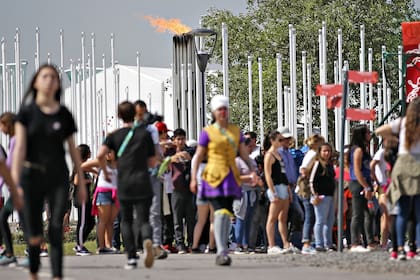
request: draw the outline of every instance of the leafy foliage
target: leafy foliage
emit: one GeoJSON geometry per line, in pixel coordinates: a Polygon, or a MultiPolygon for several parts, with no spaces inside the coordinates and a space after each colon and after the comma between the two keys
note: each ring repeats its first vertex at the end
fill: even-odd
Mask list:
{"type": "MultiPolygon", "coordinates": [[[[401,22],[419,20],[419,11],[415,9],[411,0],[376,0],[355,0],[351,1],[337,0],[330,1],[322,0],[273,0],[257,1],[247,0],[247,13],[235,15],[226,10],[210,9],[203,19],[204,27],[220,31],[222,23],[226,23],[229,29],[229,68],[231,111],[232,121],[238,123],[244,128],[248,129],[248,80],[247,59],[248,55],[253,55],[253,88],[254,120],[259,126],[258,101],[258,71],[257,58],[261,57],[263,61],[264,115],[264,131],[277,128],[276,77],[276,53],[280,53],[283,58],[283,85],[289,85],[289,24],[293,25],[296,30],[297,42],[297,59],[298,103],[296,107],[298,114],[302,114],[302,96],[301,51],[307,51],[307,63],[312,64],[312,81],[313,89],[319,82],[318,47],[318,31],[322,25],[322,21],[326,21],[327,25],[328,56],[328,83],[334,82],[333,69],[334,60],[337,60],[337,31],[341,27],[343,40],[343,60],[347,60],[351,69],[359,69],[360,26],[365,25],[366,48],[372,48],[374,53],[374,70],[381,71],[381,46],[385,45],[388,51],[396,51],[401,42],[401,22]]],[[[222,57],[221,39],[219,35],[217,44],[213,54],[213,62],[221,63],[222,57]]],[[[314,98],[314,124],[319,126],[319,105],[318,98],[314,98]]],[[[217,84],[217,88],[221,89],[222,75],[212,77],[208,81],[217,84]]],[[[330,113],[329,123],[330,133],[333,129],[333,114],[330,113]]],[[[353,105],[357,105],[357,98],[352,98],[353,105]]]]}

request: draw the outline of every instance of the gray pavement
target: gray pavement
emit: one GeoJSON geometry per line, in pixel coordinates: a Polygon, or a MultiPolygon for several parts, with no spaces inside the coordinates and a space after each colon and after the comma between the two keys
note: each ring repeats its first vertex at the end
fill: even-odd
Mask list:
{"type": "MultiPolygon", "coordinates": [[[[223,280],[227,279],[256,280],[262,280],[266,277],[270,279],[293,279],[316,280],[334,279],[347,280],[353,279],[362,280],[390,279],[394,280],[398,279],[409,280],[420,279],[420,261],[413,260],[404,262],[388,261],[388,253],[379,252],[365,254],[345,253],[335,253],[319,254],[314,256],[294,255],[275,256],[261,255],[232,255],[233,263],[231,267],[219,267],[214,264],[215,255],[170,255],[168,259],[156,261],[154,267],[150,269],[145,269],[141,260],[137,269],[129,271],[123,269],[126,260],[124,255],[94,255],[85,257],[67,256],[64,261],[65,267],[65,279],[166,279],[178,279],[223,280]]],[[[14,267],[0,267],[0,280],[28,279],[27,270],[14,267]]],[[[50,267],[48,258],[43,258],[40,279],[51,279],[50,267]]]]}

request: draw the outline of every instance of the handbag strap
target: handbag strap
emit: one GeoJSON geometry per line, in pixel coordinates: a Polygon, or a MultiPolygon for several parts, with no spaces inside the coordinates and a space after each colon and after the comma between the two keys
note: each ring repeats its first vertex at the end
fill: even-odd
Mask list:
{"type": "Polygon", "coordinates": [[[140,126],[136,120],[133,125],[125,137],[117,153],[117,158],[120,158],[121,156],[124,152],[127,147],[129,142],[132,138],[134,134],[135,129],[140,126]]]}

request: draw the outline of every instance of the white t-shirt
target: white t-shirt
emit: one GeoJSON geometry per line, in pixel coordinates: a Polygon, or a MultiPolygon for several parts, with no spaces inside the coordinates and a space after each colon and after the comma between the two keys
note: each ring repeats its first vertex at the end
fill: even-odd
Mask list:
{"type": "Polygon", "coordinates": [[[111,181],[112,182],[108,182],[105,178],[104,173],[103,171],[100,171],[98,177],[98,181],[97,186],[99,187],[113,189],[117,189],[117,178],[118,172],[116,168],[115,169],[108,166],[106,167],[110,177],[111,181]]]}
{"type": "Polygon", "coordinates": [[[378,161],[378,163],[375,167],[375,175],[380,185],[385,185],[387,182],[387,178],[386,173],[387,167],[386,162],[384,158],[384,151],[386,151],[382,148],[380,148],[375,154],[373,158],[373,160],[378,161]]]}
{"type": "Polygon", "coordinates": [[[260,155],[260,148],[261,147],[257,146],[256,147],[251,153],[249,156],[250,158],[255,160],[256,157],[260,155]]]}
{"type": "Polygon", "coordinates": [[[302,161],[302,163],[299,169],[300,173],[302,169],[304,169],[308,168],[309,165],[312,160],[316,155],[316,152],[314,150],[310,149],[305,155],[302,161]]]}
{"type": "Polygon", "coordinates": [[[159,134],[157,128],[153,125],[149,124],[146,129],[148,130],[151,135],[152,139],[154,145],[159,145],[159,134]]]}
{"type": "Polygon", "coordinates": [[[393,134],[399,134],[399,145],[398,154],[409,154],[407,153],[420,155],[420,141],[417,141],[410,149],[410,151],[407,150],[405,146],[405,138],[406,130],[405,126],[406,122],[406,118],[404,117],[403,119],[399,118],[390,122],[391,129],[393,134]],[[400,124],[402,120],[402,124],[400,126],[400,124]]]}

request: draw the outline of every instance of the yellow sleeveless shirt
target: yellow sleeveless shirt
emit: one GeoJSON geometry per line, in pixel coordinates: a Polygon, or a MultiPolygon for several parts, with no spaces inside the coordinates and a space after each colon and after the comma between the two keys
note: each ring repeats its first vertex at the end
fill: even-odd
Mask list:
{"type": "Polygon", "coordinates": [[[238,126],[229,124],[227,129],[225,130],[225,134],[229,135],[229,138],[221,132],[219,128],[215,125],[208,126],[204,129],[208,134],[210,140],[207,148],[208,162],[203,172],[202,177],[211,187],[216,188],[220,185],[227,176],[231,169],[238,186],[241,184],[240,174],[235,162],[235,159],[237,155],[240,144],[240,129],[238,126]]]}

